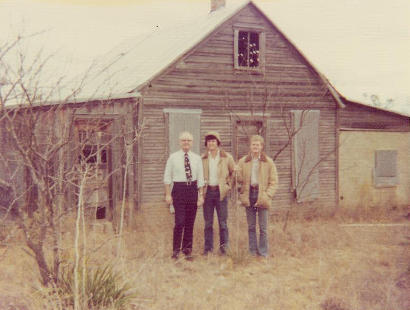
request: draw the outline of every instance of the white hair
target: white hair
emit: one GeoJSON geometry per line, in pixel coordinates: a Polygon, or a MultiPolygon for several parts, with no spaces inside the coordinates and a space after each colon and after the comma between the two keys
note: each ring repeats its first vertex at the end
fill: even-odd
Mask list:
{"type": "Polygon", "coordinates": [[[189,139],[193,140],[193,135],[191,133],[187,131],[184,131],[180,133],[179,138],[181,141],[184,138],[191,138],[189,139]]]}

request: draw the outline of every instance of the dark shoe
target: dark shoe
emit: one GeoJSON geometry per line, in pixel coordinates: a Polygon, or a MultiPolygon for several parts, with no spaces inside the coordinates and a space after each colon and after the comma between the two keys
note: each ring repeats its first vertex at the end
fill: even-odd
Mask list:
{"type": "Polygon", "coordinates": [[[178,260],[178,255],[179,253],[178,252],[174,252],[172,256],[171,257],[171,258],[176,260],[177,258],[178,260]]]}
{"type": "Polygon", "coordinates": [[[210,250],[203,250],[205,251],[201,254],[204,256],[207,256],[213,252],[210,250]]]}
{"type": "Polygon", "coordinates": [[[192,255],[190,254],[186,254],[185,257],[186,260],[189,261],[193,261],[194,259],[192,255]]]}
{"type": "Polygon", "coordinates": [[[219,249],[219,252],[221,256],[225,256],[227,253],[226,249],[222,247],[219,249]]]}

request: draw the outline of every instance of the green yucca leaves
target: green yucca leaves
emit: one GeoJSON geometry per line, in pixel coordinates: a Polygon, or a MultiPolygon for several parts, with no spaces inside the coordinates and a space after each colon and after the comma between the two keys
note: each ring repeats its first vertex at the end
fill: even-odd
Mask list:
{"type": "MultiPolygon", "coordinates": [[[[119,273],[114,271],[111,265],[105,265],[107,266],[86,267],[85,282],[85,294],[83,294],[83,281],[81,267],[78,272],[80,300],[80,304],[86,306],[86,309],[101,309],[101,307],[109,307],[115,309],[124,309],[135,296],[129,283],[123,281],[119,273]]],[[[66,301],[67,305],[73,305],[74,301],[74,267],[72,267],[63,269],[59,286],[60,296],[66,301]]]]}

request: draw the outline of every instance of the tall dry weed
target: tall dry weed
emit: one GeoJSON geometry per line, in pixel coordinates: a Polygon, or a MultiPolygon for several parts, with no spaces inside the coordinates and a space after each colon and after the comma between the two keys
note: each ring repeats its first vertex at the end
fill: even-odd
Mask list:
{"type": "MultiPolygon", "coordinates": [[[[266,260],[248,256],[247,226],[244,210],[232,211],[229,218],[231,252],[226,256],[220,256],[216,250],[210,256],[202,256],[203,244],[203,228],[202,209],[198,210],[194,234],[194,262],[189,262],[182,258],[176,261],[171,260],[173,219],[164,207],[164,212],[155,219],[150,218],[143,210],[138,213],[132,228],[126,228],[123,233],[124,249],[121,259],[116,262],[116,268],[139,294],[131,300],[128,309],[289,309],[349,310],[362,309],[382,310],[386,309],[407,310],[408,291],[406,274],[410,259],[409,248],[410,228],[406,226],[343,226],[342,217],[322,219],[316,216],[292,216],[287,228],[283,231],[283,220],[278,216],[271,217],[269,228],[269,256],[266,260]]],[[[7,288],[8,292],[23,292],[27,296],[35,296],[33,286],[23,284],[28,281],[35,282],[38,276],[34,271],[28,272],[33,263],[17,246],[11,248],[1,262],[0,279],[6,278],[8,283],[0,280],[0,287],[7,288]],[[23,273],[18,269],[26,266],[23,273]]],[[[117,241],[109,222],[90,225],[87,230],[89,263],[93,266],[100,266],[116,257],[117,241]]],[[[64,238],[64,248],[66,263],[72,262],[73,254],[70,250],[73,235],[67,232],[64,238]]],[[[218,227],[215,219],[214,233],[215,237],[214,244],[218,244],[218,227]]],[[[398,222],[399,214],[391,214],[389,220],[398,222]]],[[[50,309],[37,303],[35,309],[50,309]]],[[[386,219],[373,219],[376,225],[386,219]]],[[[53,299],[49,297],[47,302],[52,303],[53,299]]],[[[406,224],[400,219],[399,223],[406,224]]]]}

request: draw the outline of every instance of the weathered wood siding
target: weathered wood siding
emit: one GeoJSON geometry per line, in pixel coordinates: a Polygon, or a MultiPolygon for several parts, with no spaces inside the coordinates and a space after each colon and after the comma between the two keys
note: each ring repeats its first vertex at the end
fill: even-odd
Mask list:
{"type": "Polygon", "coordinates": [[[410,131],[410,117],[401,116],[391,112],[384,111],[351,102],[347,102],[346,107],[338,111],[338,116],[340,120],[340,128],[348,130],[358,130],[363,129],[387,131],[410,131]]]}
{"type": "MultiPolygon", "coordinates": [[[[227,21],[205,40],[179,60],[160,76],[152,81],[149,87],[143,88],[143,115],[148,126],[144,134],[142,164],[142,203],[160,202],[164,200],[163,181],[163,173],[167,157],[167,140],[163,109],[168,108],[202,109],[200,126],[202,138],[208,130],[216,130],[220,132],[223,146],[227,151],[232,152],[232,123],[240,114],[263,113],[268,116],[268,154],[273,157],[288,141],[285,120],[290,127],[289,113],[293,109],[320,109],[320,155],[326,158],[320,166],[320,177],[321,193],[318,203],[334,207],[336,199],[336,159],[334,150],[336,141],[335,126],[336,119],[335,102],[316,74],[284,37],[266,20],[258,12],[252,5],[248,5],[236,15],[227,21]],[[263,27],[266,32],[265,69],[263,74],[234,69],[233,51],[234,47],[234,35],[233,26],[238,23],[263,27]]],[[[291,189],[291,159],[289,146],[277,157],[276,163],[278,167],[280,184],[274,203],[275,207],[289,207],[294,201],[291,189]]],[[[200,151],[204,150],[203,139],[200,151]]]]}
{"type": "MultiPolygon", "coordinates": [[[[106,181],[110,188],[110,209],[116,207],[123,196],[125,158],[124,139],[132,140],[132,134],[137,122],[137,105],[134,98],[116,100],[112,102],[103,102],[99,101],[75,104],[47,105],[30,108],[19,108],[2,111],[16,111],[13,122],[9,123],[5,117],[0,120],[0,130],[1,156],[4,160],[0,164],[0,178],[11,184],[14,190],[14,194],[26,192],[27,187],[32,183],[29,170],[24,168],[28,165],[19,153],[13,139],[6,128],[13,126],[20,132],[21,141],[31,139],[35,140],[35,150],[45,154],[57,144],[66,143],[51,159],[56,170],[60,163],[64,163],[66,171],[70,170],[78,163],[79,153],[78,141],[75,128],[76,122],[80,120],[84,123],[90,122],[92,124],[101,121],[112,122],[106,133],[107,152],[110,177],[106,181]],[[67,133],[63,141],[63,132],[67,133]],[[35,121],[29,122],[30,117],[35,121]],[[67,132],[72,132],[69,136],[67,132]]],[[[137,186],[136,155],[137,150],[135,146],[131,153],[130,163],[127,169],[127,183],[126,196],[132,201],[136,201],[137,186]]],[[[75,207],[75,190],[68,185],[64,183],[65,207],[70,208],[75,207]]],[[[111,217],[114,210],[108,210],[107,217],[111,217]]],[[[20,205],[24,204],[24,196],[19,201],[20,205]]],[[[51,175],[58,172],[52,170],[51,175]]],[[[128,213],[133,211],[129,208],[128,213]]]]}

